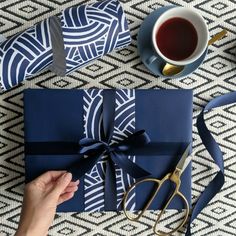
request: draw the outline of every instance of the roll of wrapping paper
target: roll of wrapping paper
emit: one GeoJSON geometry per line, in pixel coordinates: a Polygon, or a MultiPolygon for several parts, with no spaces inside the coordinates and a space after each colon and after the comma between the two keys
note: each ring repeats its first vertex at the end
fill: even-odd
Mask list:
{"type": "Polygon", "coordinates": [[[35,75],[44,70],[49,69],[59,75],[64,76],[98,58],[110,52],[115,49],[122,48],[128,45],[131,40],[130,33],[123,9],[118,0],[107,0],[105,1],[100,1],[90,5],[82,5],[66,9],[57,16],[51,17],[40,22],[28,29],[0,43],[0,84],[2,92],[8,90],[22,82],[22,81],[35,75]]]}

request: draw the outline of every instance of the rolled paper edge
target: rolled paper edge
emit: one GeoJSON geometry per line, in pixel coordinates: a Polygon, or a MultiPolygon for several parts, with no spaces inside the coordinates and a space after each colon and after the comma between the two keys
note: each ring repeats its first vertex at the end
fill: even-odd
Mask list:
{"type": "MultiPolygon", "coordinates": [[[[0,79],[0,94],[4,92],[5,90],[1,80],[1,77],[0,79]]],[[[0,34],[0,44],[6,40],[6,36],[5,38],[4,35],[0,34]]]]}
{"type": "Polygon", "coordinates": [[[52,48],[53,56],[53,61],[51,65],[49,66],[49,70],[50,70],[59,76],[65,76],[66,74],[66,54],[64,48],[63,36],[62,32],[61,23],[60,19],[56,16],[52,16],[49,20],[49,28],[51,39],[52,48]]]}
{"type": "Polygon", "coordinates": [[[115,48],[115,49],[119,49],[118,50],[127,46],[131,44],[132,39],[131,32],[129,25],[127,15],[126,17],[126,12],[123,6],[122,7],[122,3],[118,0],[117,0],[119,3],[121,7],[122,14],[124,17],[124,24],[125,30],[126,28],[129,32],[129,41],[126,46],[123,46],[115,48]]]}

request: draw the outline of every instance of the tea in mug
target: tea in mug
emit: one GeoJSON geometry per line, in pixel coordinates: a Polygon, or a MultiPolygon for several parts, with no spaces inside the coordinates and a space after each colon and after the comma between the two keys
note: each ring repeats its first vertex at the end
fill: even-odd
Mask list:
{"type": "Polygon", "coordinates": [[[156,35],[156,43],[159,49],[164,56],[172,60],[176,61],[180,61],[185,59],[192,55],[197,46],[198,41],[198,37],[197,32],[195,28],[192,23],[187,20],[183,18],[178,17],[174,17],[169,19],[162,24],[159,28],[156,35]]]}

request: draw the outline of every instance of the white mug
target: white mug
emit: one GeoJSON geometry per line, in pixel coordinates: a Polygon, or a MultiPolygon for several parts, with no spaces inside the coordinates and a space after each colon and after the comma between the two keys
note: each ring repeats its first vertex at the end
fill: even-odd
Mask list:
{"type": "MultiPolygon", "coordinates": [[[[152,42],[154,50],[165,62],[175,65],[177,65],[181,66],[193,63],[195,61],[203,54],[207,47],[208,43],[209,34],[207,26],[205,21],[201,15],[194,10],[189,9],[184,7],[175,7],[168,10],[161,15],[157,20],[154,25],[152,32],[152,42]],[[168,20],[177,17],[185,19],[189,21],[194,27],[197,33],[198,38],[196,47],[192,54],[188,57],[182,60],[173,60],[169,58],[164,55],[163,54],[158,47],[156,40],[156,36],[159,29],[162,24],[168,20]]],[[[147,60],[149,64],[155,61],[157,56],[153,55],[147,60]]]]}

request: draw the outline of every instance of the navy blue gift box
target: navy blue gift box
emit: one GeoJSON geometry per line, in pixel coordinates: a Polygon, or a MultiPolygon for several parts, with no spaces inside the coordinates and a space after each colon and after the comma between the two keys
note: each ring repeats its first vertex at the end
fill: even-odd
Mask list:
{"type": "MultiPolygon", "coordinates": [[[[124,192],[136,179],[129,174],[140,168],[155,177],[161,178],[168,172],[172,171],[179,159],[186,144],[192,142],[192,90],[101,90],[97,89],[81,90],[27,89],[24,93],[25,150],[26,183],[48,170],[67,170],[72,172],[74,178],[80,178],[80,187],[72,199],[58,206],[57,212],[70,212],[122,210],[121,204],[124,192]],[[111,146],[105,143],[116,145],[131,137],[134,132],[145,130],[151,140],[150,144],[135,148],[128,153],[115,152],[111,146]],[[80,150],[84,139],[91,141],[92,155],[85,155],[80,150]],[[111,177],[107,178],[109,165],[112,173],[111,177]],[[115,185],[115,190],[110,193],[115,185]],[[105,140],[109,135],[110,139],[105,140]],[[125,165],[130,165],[127,169],[125,165]],[[101,146],[105,151],[101,150],[101,146]]],[[[141,209],[152,187],[143,186],[137,189],[132,196],[129,203],[129,209],[141,209]]],[[[182,183],[181,190],[191,205],[191,164],[189,164],[181,177],[182,183]]],[[[170,186],[167,184],[157,199],[155,199],[149,209],[159,209],[161,205],[161,199],[170,186]]],[[[182,209],[181,201],[175,200],[168,208],[177,209],[182,209]]]]}

